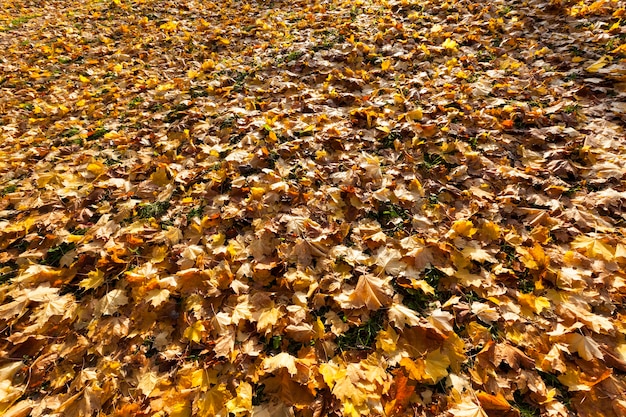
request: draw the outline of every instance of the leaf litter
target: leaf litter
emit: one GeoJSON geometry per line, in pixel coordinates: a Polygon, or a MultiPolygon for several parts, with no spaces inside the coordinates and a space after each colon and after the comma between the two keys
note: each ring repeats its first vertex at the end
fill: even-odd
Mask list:
{"type": "Polygon", "coordinates": [[[299,2],[92,0],[78,4],[3,0],[0,10],[0,342],[0,411],[3,415],[308,416],[621,416],[626,413],[625,242],[625,4],[620,1],[449,1],[376,0],[299,2]]]}

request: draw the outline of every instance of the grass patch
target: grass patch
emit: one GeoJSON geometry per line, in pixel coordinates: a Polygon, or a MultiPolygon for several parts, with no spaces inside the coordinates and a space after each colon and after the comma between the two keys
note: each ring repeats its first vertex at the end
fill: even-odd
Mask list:
{"type": "Polygon", "coordinates": [[[572,105],[568,105],[564,108],[564,112],[567,114],[577,113],[580,111],[581,107],[579,104],[570,104],[572,105]]]}
{"type": "Polygon", "coordinates": [[[350,329],[345,333],[337,338],[337,344],[340,350],[367,350],[371,348],[375,341],[378,332],[383,329],[385,315],[379,310],[372,315],[368,321],[360,326],[354,327],[350,329]]]}
{"type": "Polygon", "coordinates": [[[394,149],[394,144],[395,140],[402,140],[402,135],[400,131],[395,130],[390,132],[390,133],[379,140],[379,143],[382,149],[394,149]]]}
{"type": "Polygon", "coordinates": [[[37,15],[28,15],[24,16],[21,16],[11,20],[9,23],[9,27],[4,29],[3,31],[7,31],[12,29],[16,29],[20,27],[32,19],[38,17],[37,15]]]}
{"type": "Polygon", "coordinates": [[[202,216],[204,206],[198,206],[200,207],[195,207],[191,209],[187,215],[187,221],[190,221],[195,217],[201,218],[202,216]]]}
{"type": "Polygon", "coordinates": [[[140,205],[137,209],[137,216],[141,219],[157,218],[163,216],[166,212],[170,206],[169,200],[162,202],[157,202],[144,204],[140,205]]]}
{"type": "Polygon", "coordinates": [[[88,139],[92,140],[96,140],[101,138],[106,135],[109,131],[108,129],[104,128],[99,128],[89,134],[88,135],[88,139]]]}
{"type": "Polygon", "coordinates": [[[13,184],[12,184],[3,188],[1,192],[0,191],[0,196],[4,197],[6,195],[14,192],[17,190],[17,186],[13,184]]]}
{"type": "Polygon", "coordinates": [[[432,169],[438,166],[439,165],[446,163],[445,162],[442,156],[438,154],[434,154],[426,153],[424,156],[424,162],[421,164],[427,169],[432,169]]]}
{"type": "Polygon", "coordinates": [[[221,122],[220,126],[220,130],[223,129],[231,128],[239,117],[238,115],[232,115],[227,117],[221,122]]]}
{"type": "Polygon", "coordinates": [[[305,53],[302,51],[292,51],[286,55],[277,59],[277,63],[289,63],[289,62],[297,60],[302,57],[305,53]]]}
{"type": "Polygon", "coordinates": [[[514,405],[518,410],[520,414],[520,417],[538,417],[540,414],[540,410],[526,402],[522,396],[522,395],[518,389],[514,394],[514,405]]]}
{"type": "Polygon", "coordinates": [[[249,73],[245,71],[238,71],[234,77],[233,76],[234,84],[233,89],[236,93],[242,91],[245,83],[245,79],[248,77],[249,73]]]}
{"type": "Polygon", "coordinates": [[[209,96],[209,94],[205,87],[199,86],[193,86],[189,91],[191,97],[194,98],[205,97],[209,96]]]}
{"type": "Polygon", "coordinates": [[[60,134],[61,137],[66,138],[72,137],[80,132],[80,129],[77,127],[72,127],[68,129],[67,129],[60,134]]]}
{"type": "Polygon", "coordinates": [[[0,285],[9,282],[17,276],[19,269],[18,265],[13,261],[10,261],[6,263],[0,264],[0,285]]]}
{"type": "Polygon", "coordinates": [[[59,245],[49,249],[48,250],[42,264],[54,267],[60,267],[60,262],[63,256],[75,248],[75,243],[70,243],[64,242],[59,245]]]}
{"type": "Polygon", "coordinates": [[[141,103],[144,101],[143,97],[137,96],[138,97],[134,97],[129,103],[128,106],[130,109],[134,109],[135,108],[141,103]]]}
{"type": "Polygon", "coordinates": [[[385,232],[395,232],[401,230],[410,225],[411,214],[410,211],[396,204],[386,202],[379,205],[378,212],[370,212],[368,217],[369,217],[378,221],[385,232]]]}

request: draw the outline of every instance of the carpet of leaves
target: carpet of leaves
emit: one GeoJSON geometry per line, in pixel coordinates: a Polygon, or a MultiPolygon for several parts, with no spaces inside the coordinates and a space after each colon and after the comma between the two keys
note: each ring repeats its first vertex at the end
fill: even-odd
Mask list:
{"type": "Polygon", "coordinates": [[[624,236],[626,216],[626,14],[624,1],[527,1],[339,0],[295,1],[103,0],[67,1],[0,0],[0,414],[7,416],[409,416],[587,416],[618,417],[626,415],[626,240],[624,236]]]}

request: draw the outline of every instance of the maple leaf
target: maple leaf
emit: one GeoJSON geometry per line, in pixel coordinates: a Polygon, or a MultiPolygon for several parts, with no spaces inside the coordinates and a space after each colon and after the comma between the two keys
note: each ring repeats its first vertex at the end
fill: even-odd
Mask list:
{"type": "Polygon", "coordinates": [[[460,236],[471,238],[479,229],[475,228],[473,222],[469,220],[462,219],[456,221],[452,224],[451,231],[460,236]]]}
{"type": "Polygon", "coordinates": [[[0,367],[0,411],[6,411],[11,406],[14,401],[18,399],[22,390],[18,385],[13,385],[13,379],[16,373],[24,366],[23,362],[20,361],[16,362],[10,362],[1,366],[0,367]]]}
{"type": "Polygon", "coordinates": [[[471,304],[471,309],[472,313],[479,317],[483,322],[490,323],[496,321],[500,318],[500,314],[496,308],[492,307],[485,303],[475,302],[471,304]]]}
{"type": "Polygon", "coordinates": [[[156,13],[153,2],[114,0],[110,4],[29,2],[26,8],[6,1],[0,9],[0,32],[10,34],[3,46],[0,104],[0,325],[8,330],[0,351],[28,363],[5,375],[17,360],[0,363],[0,415],[98,415],[242,416],[405,415],[414,408],[429,415],[516,416],[508,401],[533,404],[549,417],[625,415],[624,382],[616,372],[626,369],[622,306],[626,283],[626,242],[620,233],[625,203],[624,103],[614,97],[626,78],[622,57],[624,6],[609,1],[493,3],[488,11],[471,2],[452,2],[411,9],[410,1],[300,2],[293,7],[273,7],[266,2],[195,2],[192,7],[165,0],[156,13]],[[367,336],[369,346],[344,346],[354,333],[367,336]],[[560,391],[545,384],[556,376],[563,386],[560,391]],[[593,20],[592,38],[580,20],[593,20]],[[77,17],[90,22],[88,28],[74,25],[77,17]],[[425,387],[444,380],[435,392],[425,387]],[[465,352],[478,352],[469,362],[465,352]]]}
{"type": "Polygon", "coordinates": [[[393,303],[393,305],[389,308],[388,313],[389,321],[392,323],[396,323],[398,327],[403,328],[408,324],[410,326],[418,326],[421,322],[419,317],[414,311],[407,307],[401,304],[397,303],[393,303]]]}
{"type": "Polygon", "coordinates": [[[158,373],[152,370],[144,371],[140,375],[138,383],[136,388],[144,395],[148,398],[157,385],[159,381],[158,373]]]}
{"type": "Polygon", "coordinates": [[[496,395],[492,395],[482,391],[478,391],[476,394],[476,398],[477,398],[481,406],[486,410],[492,410],[501,412],[510,410],[513,408],[510,404],[506,399],[500,391],[496,395]]]}
{"type": "Polygon", "coordinates": [[[447,355],[443,354],[439,349],[428,353],[425,359],[419,359],[413,360],[409,358],[404,358],[400,361],[400,365],[404,367],[408,371],[411,378],[419,382],[435,383],[444,377],[448,375],[447,369],[450,364],[450,360],[447,355]]]}
{"type": "Polygon", "coordinates": [[[425,364],[424,371],[425,375],[429,378],[434,382],[436,382],[448,375],[447,369],[450,364],[450,360],[448,356],[444,354],[438,349],[434,351],[429,352],[425,359],[425,364]]]}
{"type": "Polygon", "coordinates": [[[103,271],[97,270],[91,271],[87,274],[87,278],[84,279],[79,282],[79,286],[87,290],[89,289],[93,289],[98,287],[104,283],[104,278],[105,276],[103,271]]]}
{"type": "Polygon", "coordinates": [[[599,258],[609,261],[613,260],[614,254],[614,249],[610,246],[599,239],[589,236],[581,235],[576,238],[571,244],[572,248],[577,249],[582,249],[588,256],[592,257],[599,258]]]}
{"type": "Polygon", "coordinates": [[[125,291],[120,289],[115,289],[110,291],[106,294],[99,300],[98,307],[99,312],[104,315],[112,315],[116,313],[120,307],[127,304],[129,300],[127,296],[125,295],[125,291]]]}
{"type": "MultiPolygon", "coordinates": [[[[222,411],[226,412],[226,404],[232,396],[227,389],[225,384],[216,384],[208,390],[202,395],[197,403],[200,416],[206,416],[206,417],[219,415],[222,411]]],[[[231,406],[236,407],[236,403],[231,406]]]]}
{"type": "Polygon", "coordinates": [[[479,262],[485,262],[496,263],[497,261],[495,257],[487,251],[479,246],[477,242],[470,242],[461,252],[464,256],[472,260],[479,262]]]}
{"type": "Polygon", "coordinates": [[[150,303],[155,307],[157,307],[165,302],[169,299],[170,293],[169,289],[157,289],[149,291],[147,294],[146,292],[145,300],[150,303]]]}
{"type": "Polygon", "coordinates": [[[182,336],[193,342],[198,343],[202,340],[203,335],[206,329],[201,321],[196,321],[190,326],[186,328],[182,336]]]}
{"type": "Polygon", "coordinates": [[[226,403],[226,408],[228,412],[237,415],[244,413],[249,413],[252,409],[252,400],[253,392],[252,387],[249,383],[245,382],[241,382],[236,389],[236,397],[233,398],[226,403]]]}
{"type": "Polygon", "coordinates": [[[577,352],[579,356],[588,361],[594,358],[603,359],[603,355],[599,347],[598,343],[588,336],[584,336],[578,333],[571,333],[563,337],[569,345],[570,352],[577,352]]]}
{"type": "Polygon", "coordinates": [[[371,310],[377,310],[391,303],[391,296],[392,290],[387,283],[387,281],[376,277],[372,275],[365,274],[360,276],[355,289],[349,294],[342,294],[334,298],[345,308],[355,308],[366,307],[371,310]]]}
{"type": "Polygon", "coordinates": [[[481,406],[473,402],[469,398],[465,398],[462,402],[457,404],[452,408],[448,410],[448,415],[456,417],[488,417],[487,413],[484,410],[481,406]]]}
{"type": "Polygon", "coordinates": [[[528,294],[520,293],[518,296],[518,300],[521,306],[527,309],[529,309],[536,314],[540,314],[544,310],[550,308],[551,304],[548,298],[541,296],[538,297],[532,294],[528,294]]]}
{"type": "Polygon", "coordinates": [[[274,372],[275,370],[283,368],[286,369],[291,376],[295,375],[298,371],[296,365],[296,358],[288,353],[286,352],[282,352],[277,355],[270,357],[266,357],[263,361],[263,369],[268,372],[274,372]]]}
{"type": "Polygon", "coordinates": [[[399,371],[395,374],[392,400],[385,405],[385,413],[388,415],[398,415],[404,412],[415,390],[415,383],[411,383],[408,377],[403,372],[399,371]]]}
{"type": "Polygon", "coordinates": [[[446,39],[442,44],[443,47],[448,50],[452,51],[456,51],[458,46],[457,42],[454,41],[449,38],[446,38],[446,39]]]}
{"type": "Polygon", "coordinates": [[[388,274],[393,275],[397,275],[401,272],[406,269],[406,264],[400,261],[401,257],[400,251],[396,249],[385,247],[381,247],[378,251],[376,255],[376,264],[382,267],[388,274]]]}

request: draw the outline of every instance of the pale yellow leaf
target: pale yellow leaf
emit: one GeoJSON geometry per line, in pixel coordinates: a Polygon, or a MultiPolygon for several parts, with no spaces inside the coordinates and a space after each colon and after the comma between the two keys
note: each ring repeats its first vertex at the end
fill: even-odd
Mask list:
{"type": "Polygon", "coordinates": [[[596,73],[610,62],[611,58],[609,56],[605,55],[599,59],[595,62],[587,67],[586,70],[587,71],[592,73],[596,73]]]}
{"type": "Polygon", "coordinates": [[[190,341],[198,343],[202,340],[202,336],[206,329],[201,321],[196,321],[190,326],[185,329],[183,336],[190,341]]]}
{"type": "Polygon", "coordinates": [[[145,300],[150,303],[155,307],[157,307],[169,299],[170,291],[166,289],[156,289],[149,291],[146,295],[145,300]]]}
{"type": "Polygon", "coordinates": [[[398,328],[404,328],[407,324],[410,326],[417,326],[421,323],[419,317],[414,310],[410,309],[410,308],[398,303],[395,303],[389,308],[388,313],[389,321],[396,324],[398,328]]]}
{"type": "Polygon", "coordinates": [[[244,413],[248,413],[252,411],[252,399],[253,395],[252,386],[248,382],[242,381],[236,389],[236,396],[227,402],[226,405],[227,410],[231,413],[237,414],[244,413]]]}
{"type": "Polygon", "coordinates": [[[263,361],[263,368],[266,372],[270,373],[275,371],[278,369],[285,368],[293,377],[297,372],[296,361],[295,357],[286,352],[282,352],[277,355],[266,357],[263,361]]]}
{"type": "Polygon", "coordinates": [[[105,276],[103,271],[97,269],[87,273],[87,277],[79,282],[79,286],[86,290],[93,289],[98,287],[104,283],[104,278],[105,276]]]}
{"type": "Polygon", "coordinates": [[[139,381],[137,385],[137,389],[143,393],[146,397],[150,396],[150,395],[156,386],[159,380],[157,372],[151,371],[142,371],[139,381]]]}
{"type": "Polygon", "coordinates": [[[598,343],[589,336],[584,336],[578,333],[571,333],[563,337],[569,345],[570,352],[577,352],[581,358],[589,361],[595,358],[602,360],[604,357],[601,351],[600,351],[598,343]]]}
{"type": "Polygon", "coordinates": [[[120,307],[127,304],[129,300],[127,296],[125,295],[125,291],[120,289],[114,289],[101,298],[98,305],[100,313],[104,315],[111,315],[117,312],[120,307]]]}
{"type": "Polygon", "coordinates": [[[447,369],[451,362],[449,358],[446,354],[442,353],[440,349],[430,352],[426,357],[424,370],[426,375],[435,383],[448,375],[447,369]]]}
{"type": "Polygon", "coordinates": [[[449,415],[455,417],[488,417],[487,413],[483,409],[481,406],[473,402],[470,398],[466,398],[462,403],[457,404],[452,408],[448,410],[449,415]]]}

